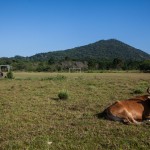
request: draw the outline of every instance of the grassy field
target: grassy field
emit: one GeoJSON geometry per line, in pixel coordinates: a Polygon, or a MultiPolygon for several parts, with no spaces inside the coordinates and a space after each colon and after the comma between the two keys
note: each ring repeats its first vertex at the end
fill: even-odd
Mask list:
{"type": "Polygon", "coordinates": [[[146,150],[150,148],[150,125],[141,125],[137,126],[133,125],[124,125],[122,123],[99,119],[94,115],[102,111],[109,105],[115,101],[128,98],[135,96],[134,91],[136,90],[140,90],[142,94],[146,94],[147,87],[150,86],[150,74],[136,73],[76,73],[71,74],[67,73],[60,74],[52,73],[14,73],[15,79],[11,80],[7,79],[0,79],[0,149],[3,150],[78,150],[100,150],[104,149],[117,150],[136,150],[140,149],[146,150]],[[69,96],[68,100],[58,100],[58,93],[63,90],[67,90],[69,96]]]}

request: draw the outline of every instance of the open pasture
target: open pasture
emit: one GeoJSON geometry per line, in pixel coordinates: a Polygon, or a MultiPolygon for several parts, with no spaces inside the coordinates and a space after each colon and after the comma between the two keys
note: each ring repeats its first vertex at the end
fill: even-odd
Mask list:
{"type": "Polygon", "coordinates": [[[102,111],[109,105],[118,100],[130,98],[137,95],[134,91],[140,91],[141,94],[146,94],[147,87],[150,86],[150,74],[136,73],[60,73],[18,73],[14,73],[15,79],[11,80],[7,79],[0,79],[0,149],[5,150],[49,150],[47,149],[56,150],[87,150],[118,149],[123,150],[127,149],[129,150],[146,149],[150,148],[150,125],[141,125],[137,126],[133,125],[124,125],[122,123],[99,119],[94,115],[102,111]],[[69,96],[68,100],[58,100],[58,93],[62,90],[67,90],[69,96]]]}

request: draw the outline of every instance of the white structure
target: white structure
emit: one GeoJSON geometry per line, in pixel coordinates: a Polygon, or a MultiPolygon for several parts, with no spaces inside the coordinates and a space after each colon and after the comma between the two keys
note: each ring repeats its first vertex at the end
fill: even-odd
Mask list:
{"type": "Polygon", "coordinates": [[[12,67],[9,65],[0,65],[0,72],[2,72],[2,68],[6,68],[8,72],[9,72],[12,67]]]}
{"type": "Polygon", "coordinates": [[[69,73],[73,72],[77,72],[81,73],[81,68],[69,68],[69,73]]]}

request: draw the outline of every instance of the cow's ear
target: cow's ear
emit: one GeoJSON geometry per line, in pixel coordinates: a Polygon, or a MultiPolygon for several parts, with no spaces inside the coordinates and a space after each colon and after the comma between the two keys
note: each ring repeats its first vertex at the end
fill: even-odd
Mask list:
{"type": "Polygon", "coordinates": [[[150,96],[148,96],[149,101],[150,100],[150,96]]]}

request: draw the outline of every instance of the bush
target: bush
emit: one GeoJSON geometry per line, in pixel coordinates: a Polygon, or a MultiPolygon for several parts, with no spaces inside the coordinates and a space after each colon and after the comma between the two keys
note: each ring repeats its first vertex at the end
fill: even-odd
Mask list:
{"type": "Polygon", "coordinates": [[[12,71],[9,71],[6,76],[6,78],[11,79],[13,79],[14,78],[13,73],[12,71]]]}
{"type": "Polygon", "coordinates": [[[133,91],[133,94],[142,94],[144,92],[140,89],[137,89],[133,91]]]}
{"type": "Polygon", "coordinates": [[[59,99],[64,100],[68,99],[69,96],[67,91],[65,90],[62,91],[61,90],[58,94],[59,99]]]}

